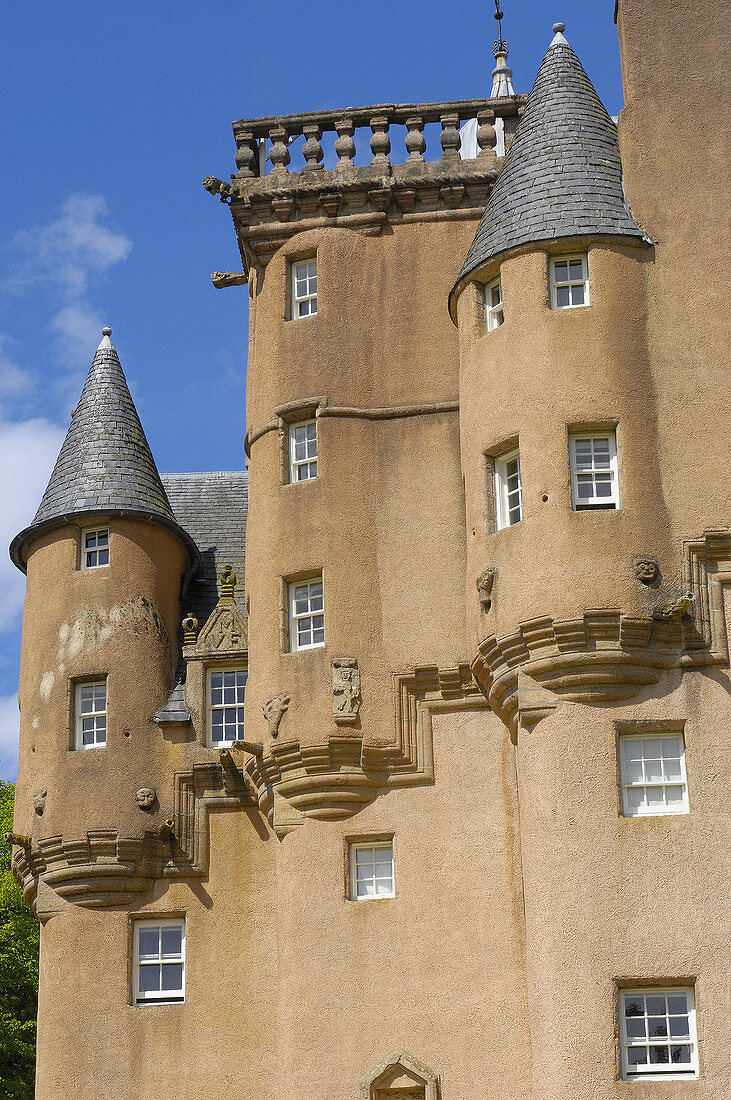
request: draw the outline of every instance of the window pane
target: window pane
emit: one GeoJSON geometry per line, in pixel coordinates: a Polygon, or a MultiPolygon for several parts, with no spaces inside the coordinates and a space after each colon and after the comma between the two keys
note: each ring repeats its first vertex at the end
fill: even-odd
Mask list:
{"type": "Polygon", "coordinates": [[[570,278],[572,281],[577,280],[583,280],[584,276],[583,271],[583,260],[572,260],[570,263],[570,278]]]}
{"type": "Polygon", "coordinates": [[[675,1064],[689,1064],[691,1061],[691,1053],[689,1045],[671,1046],[671,1061],[675,1064]]]}
{"type": "Polygon", "coordinates": [[[161,932],[161,953],[163,957],[179,956],[181,952],[182,940],[182,929],[178,926],[163,926],[161,932]]]}
{"type": "Polygon", "coordinates": [[[664,995],[648,995],[645,999],[647,1016],[650,1016],[663,1014],[664,1016],[666,1009],[666,1001],[664,995]]]}
{"type": "Polygon", "coordinates": [[[651,1065],[652,1064],[667,1064],[669,1061],[669,1048],[665,1045],[653,1045],[649,1047],[651,1065]]]}
{"type": "Polygon", "coordinates": [[[556,281],[564,281],[567,279],[568,269],[568,265],[566,261],[557,261],[554,265],[554,272],[556,281]]]}
{"type": "Polygon", "coordinates": [[[689,1036],[689,1026],[687,1016],[671,1016],[669,1021],[670,1025],[670,1035],[674,1038],[685,1038],[689,1036]]]}
{"type": "Polygon", "coordinates": [[[156,926],[149,928],[139,927],[139,952],[140,958],[158,958],[159,948],[159,928],[156,926]]]}
{"type": "Polygon", "coordinates": [[[571,288],[572,305],[584,305],[584,285],[576,285],[571,288]]]}
{"type": "Polygon", "coordinates": [[[162,965],[162,989],[176,992],[182,989],[182,976],[183,970],[182,963],[166,963],[162,965]]]}
{"type": "Polygon", "coordinates": [[[687,998],[686,994],[668,994],[667,999],[667,1003],[668,1011],[671,1015],[676,1014],[687,1014],[687,998]]]}
{"type": "Polygon", "coordinates": [[[630,1066],[643,1065],[647,1063],[647,1056],[646,1049],[643,1047],[627,1048],[627,1061],[630,1066]]]}
{"type": "Polygon", "coordinates": [[[643,1017],[634,1017],[626,1019],[626,1029],[627,1037],[633,1039],[642,1039],[646,1038],[646,1032],[645,1021],[643,1017]]]}
{"type": "Polygon", "coordinates": [[[556,296],[557,306],[561,308],[569,306],[569,288],[566,286],[561,286],[556,288],[556,296]]]}
{"type": "Polygon", "coordinates": [[[139,970],[139,977],[138,988],[140,993],[152,992],[156,992],[160,990],[160,967],[157,963],[153,965],[140,965],[139,970]]]}
{"type": "Polygon", "coordinates": [[[648,1017],[648,1030],[650,1038],[666,1038],[668,1034],[667,1023],[665,1017],[652,1017],[648,1017]]]}
{"type": "Polygon", "coordinates": [[[637,997],[633,995],[625,995],[625,1016],[629,1017],[644,1016],[644,1000],[641,996],[637,997]]]}

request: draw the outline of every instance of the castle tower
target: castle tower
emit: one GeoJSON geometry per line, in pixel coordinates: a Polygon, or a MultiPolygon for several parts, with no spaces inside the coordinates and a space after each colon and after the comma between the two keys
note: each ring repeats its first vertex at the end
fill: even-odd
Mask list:
{"type": "MultiPolygon", "coordinates": [[[[260,1100],[619,1100],[628,1094],[727,1098],[731,1072],[726,1043],[729,654],[726,587],[731,581],[728,492],[716,471],[729,434],[721,424],[722,310],[712,295],[707,325],[685,323],[679,301],[694,249],[721,284],[712,238],[721,223],[719,168],[708,155],[700,170],[708,216],[695,241],[689,208],[696,184],[678,168],[669,67],[689,48],[686,29],[667,1],[620,0],[617,9],[628,103],[616,128],[558,23],[529,97],[514,94],[500,22],[491,98],[328,110],[234,122],[237,172],[230,184],[209,176],[204,187],[229,205],[245,270],[214,273],[214,285],[249,288],[246,473],[158,474],[106,329],[37,517],[10,550],[28,576],[21,675],[21,753],[13,866],[42,922],[37,1100],[200,1096],[260,1100]],[[718,416],[718,431],[700,427],[708,408],[718,416]]],[[[696,32],[720,40],[720,7],[695,0],[696,32]]],[[[687,72],[688,103],[700,112],[703,72],[687,72]]],[[[688,143],[700,160],[704,138],[693,132],[688,143]]]]}

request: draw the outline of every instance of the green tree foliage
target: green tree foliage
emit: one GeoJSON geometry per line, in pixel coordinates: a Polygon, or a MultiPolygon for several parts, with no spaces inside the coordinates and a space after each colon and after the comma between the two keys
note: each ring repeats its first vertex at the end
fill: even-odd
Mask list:
{"type": "Polygon", "coordinates": [[[34,1100],[36,1024],[38,981],[39,928],[36,918],[24,901],[21,890],[10,869],[11,849],[2,839],[2,834],[13,829],[14,784],[0,781],[0,1100],[34,1100]]]}

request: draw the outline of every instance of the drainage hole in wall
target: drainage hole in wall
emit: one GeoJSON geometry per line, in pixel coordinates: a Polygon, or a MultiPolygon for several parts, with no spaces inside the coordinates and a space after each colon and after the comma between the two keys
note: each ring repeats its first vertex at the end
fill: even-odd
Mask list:
{"type": "Polygon", "coordinates": [[[549,496],[548,498],[548,494],[543,493],[541,497],[541,501],[544,503],[548,502],[549,496]]]}

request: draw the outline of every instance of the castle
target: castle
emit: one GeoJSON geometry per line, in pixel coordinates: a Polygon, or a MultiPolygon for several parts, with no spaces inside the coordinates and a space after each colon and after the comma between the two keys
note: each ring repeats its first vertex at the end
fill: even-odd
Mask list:
{"type": "Polygon", "coordinates": [[[173,1100],[607,1100],[729,1097],[729,637],[731,538],[726,460],[731,436],[724,336],[728,306],[726,0],[617,0],[625,105],[615,127],[558,23],[529,95],[515,94],[501,31],[491,96],[470,101],[376,106],[236,121],[236,175],[205,184],[231,211],[244,271],[214,274],[217,286],[247,285],[250,308],[246,448],[249,472],[159,475],[107,328],[34,522],[12,542],[11,558],[27,575],[20,684],[21,746],[12,865],[42,925],[37,1087],[38,1100],[173,1100]]]}

